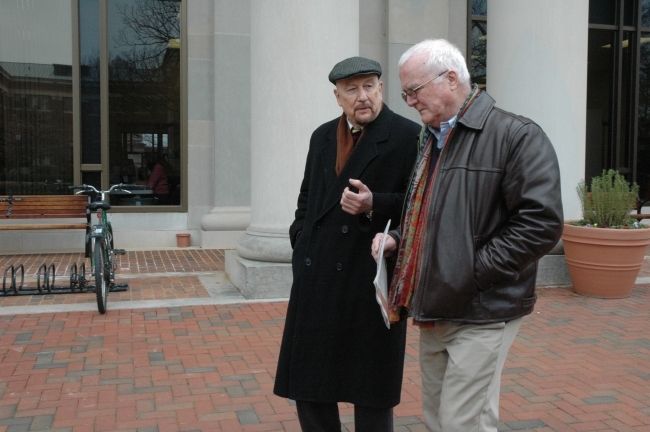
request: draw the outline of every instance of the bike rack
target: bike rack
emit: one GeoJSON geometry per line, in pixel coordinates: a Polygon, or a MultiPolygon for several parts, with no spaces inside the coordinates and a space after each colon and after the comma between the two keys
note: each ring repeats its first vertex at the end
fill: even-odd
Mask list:
{"type": "MultiPolygon", "coordinates": [[[[83,261],[78,268],[75,262],[71,266],[68,286],[55,286],[55,266],[53,263],[48,266],[44,263],[39,268],[36,275],[36,287],[25,286],[24,264],[9,265],[4,272],[0,296],[31,295],[39,295],[81,293],[95,292],[95,285],[90,285],[85,276],[85,264],[83,261]],[[7,278],[8,274],[10,275],[9,286],[7,286],[7,278]],[[16,283],[18,275],[20,278],[20,283],[16,283]]],[[[128,290],[128,283],[112,284],[109,287],[109,292],[119,292],[128,290]]]]}

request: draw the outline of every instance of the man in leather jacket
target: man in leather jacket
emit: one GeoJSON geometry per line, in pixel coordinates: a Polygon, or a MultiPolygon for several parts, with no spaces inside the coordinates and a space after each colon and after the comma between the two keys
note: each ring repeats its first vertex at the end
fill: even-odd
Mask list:
{"type": "MultiPolygon", "coordinates": [[[[426,425],[432,431],[497,431],[501,371],[509,349],[518,331],[523,316],[531,313],[536,300],[535,285],[538,260],[553,248],[561,236],[563,221],[558,162],[553,146],[541,128],[531,120],[499,109],[487,93],[471,85],[464,58],[457,48],[445,40],[426,40],[412,47],[399,60],[399,74],[405,102],[420,113],[424,126],[420,135],[419,155],[404,206],[401,229],[392,231],[385,245],[385,254],[398,254],[389,297],[393,319],[406,309],[420,328],[420,361],[422,376],[423,408],[426,425]]],[[[376,258],[382,234],[376,234],[371,251],[376,258]]]]}

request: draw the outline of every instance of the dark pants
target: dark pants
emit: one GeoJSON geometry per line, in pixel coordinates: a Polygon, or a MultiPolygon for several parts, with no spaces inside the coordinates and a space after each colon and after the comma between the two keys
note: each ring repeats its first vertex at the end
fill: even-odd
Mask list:
{"type": "MultiPolygon", "coordinates": [[[[303,432],[341,432],[341,427],[337,403],[321,403],[301,401],[296,401],[297,412],[300,424],[303,432]]],[[[355,428],[355,432],[393,432],[393,408],[381,409],[370,408],[354,405],[355,428]]]]}

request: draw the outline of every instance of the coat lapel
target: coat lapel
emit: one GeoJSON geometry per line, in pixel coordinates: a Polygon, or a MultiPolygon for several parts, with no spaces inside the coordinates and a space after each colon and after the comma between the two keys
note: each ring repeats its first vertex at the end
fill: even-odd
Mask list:
{"type": "Polygon", "coordinates": [[[363,135],[355,147],[340,174],[336,176],[335,172],[336,154],[336,130],[328,134],[328,141],[322,149],[322,159],[325,165],[323,174],[326,182],[327,192],[321,211],[317,219],[321,218],[335,206],[339,205],[343,191],[349,184],[349,179],[359,179],[363,181],[362,175],[368,165],[375,158],[379,155],[378,143],[387,140],[389,136],[390,124],[393,113],[385,104],[382,110],[376,119],[366,127],[363,135]]]}

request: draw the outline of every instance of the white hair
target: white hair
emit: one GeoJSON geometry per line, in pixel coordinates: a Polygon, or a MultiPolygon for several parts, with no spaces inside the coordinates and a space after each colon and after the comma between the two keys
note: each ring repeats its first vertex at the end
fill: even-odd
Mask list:
{"type": "Polygon", "coordinates": [[[409,60],[414,56],[424,54],[428,55],[426,66],[431,75],[440,73],[446,70],[453,70],[457,72],[460,84],[470,84],[470,75],[468,71],[465,59],[460,51],[456,46],[444,39],[428,39],[417,44],[408,49],[401,57],[397,66],[400,68],[409,60]]]}

